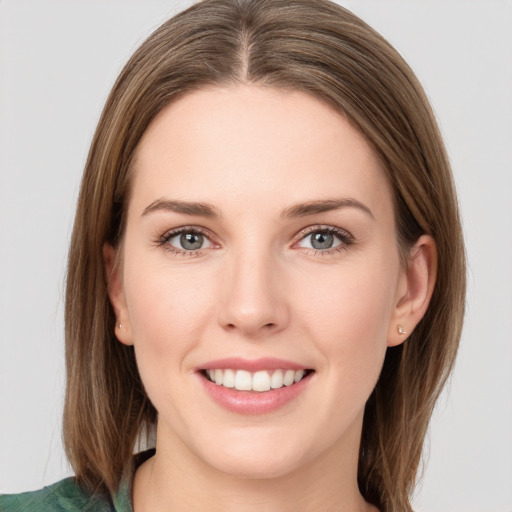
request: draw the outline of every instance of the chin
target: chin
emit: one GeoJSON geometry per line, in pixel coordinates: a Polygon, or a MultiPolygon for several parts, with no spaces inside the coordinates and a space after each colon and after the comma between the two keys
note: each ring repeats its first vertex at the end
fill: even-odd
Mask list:
{"type": "Polygon", "coordinates": [[[258,480],[277,479],[288,475],[294,472],[300,465],[299,461],[295,457],[291,458],[287,457],[270,457],[268,453],[263,456],[256,457],[251,460],[246,457],[242,458],[234,456],[229,456],[221,461],[212,461],[211,466],[217,471],[231,477],[247,480],[258,480]]]}
{"type": "Polygon", "coordinates": [[[286,441],[282,436],[260,435],[258,438],[255,432],[254,435],[246,435],[237,440],[236,435],[230,436],[226,439],[217,439],[217,445],[203,446],[199,453],[195,452],[201,459],[213,469],[223,474],[242,479],[251,479],[258,480],[279,478],[291,473],[303,464],[307,457],[304,452],[303,443],[290,443],[289,435],[286,441]]]}

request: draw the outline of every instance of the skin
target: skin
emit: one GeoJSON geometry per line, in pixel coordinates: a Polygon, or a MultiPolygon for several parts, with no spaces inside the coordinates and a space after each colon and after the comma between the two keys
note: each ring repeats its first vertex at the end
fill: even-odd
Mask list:
{"type": "Polygon", "coordinates": [[[396,239],[392,193],[379,159],[364,138],[338,113],[307,94],[248,85],[231,88],[210,87],[191,93],[163,109],[147,130],[137,149],[125,235],[118,267],[115,250],[106,244],[104,251],[107,270],[112,276],[109,292],[117,317],[116,334],[120,342],[135,346],[138,367],[147,392],[159,414],[157,430],[157,454],[136,471],[133,495],[135,510],[294,511],[372,510],[359,493],[356,476],[364,407],[381,371],[387,347],[404,342],[407,336],[397,332],[398,323],[410,333],[427,309],[435,277],[435,245],[431,238],[423,235],[412,249],[408,266],[401,265],[396,239]],[[196,369],[208,361],[235,355],[248,359],[276,356],[316,370],[300,397],[271,413],[249,416],[224,410],[205,393],[196,369]],[[209,203],[220,213],[219,219],[159,209],[144,213],[148,206],[161,199],[209,203]],[[299,203],[340,198],[355,200],[369,210],[353,205],[298,217],[283,218],[282,212],[299,203]],[[163,241],[168,231],[185,226],[203,229],[207,237],[200,251],[190,256],[180,244],[179,236],[163,241]],[[311,233],[328,227],[341,228],[343,236],[332,238],[336,250],[313,249],[311,233]]]}

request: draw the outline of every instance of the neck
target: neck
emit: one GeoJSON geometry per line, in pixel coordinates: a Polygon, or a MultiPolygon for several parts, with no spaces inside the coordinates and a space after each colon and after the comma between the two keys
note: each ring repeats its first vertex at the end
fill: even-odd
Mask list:
{"type": "Polygon", "coordinates": [[[144,463],[136,472],[133,487],[134,512],[204,512],[253,512],[264,510],[275,510],[281,512],[292,512],[314,510],[320,512],[349,512],[378,511],[362,499],[357,484],[357,471],[358,451],[353,449],[340,454],[340,450],[348,445],[356,448],[359,443],[347,443],[340,439],[340,449],[336,447],[288,473],[270,478],[252,478],[242,475],[226,474],[207,464],[192,453],[176,437],[170,442],[158,442],[163,436],[157,435],[157,450],[155,456],[144,463]]]}

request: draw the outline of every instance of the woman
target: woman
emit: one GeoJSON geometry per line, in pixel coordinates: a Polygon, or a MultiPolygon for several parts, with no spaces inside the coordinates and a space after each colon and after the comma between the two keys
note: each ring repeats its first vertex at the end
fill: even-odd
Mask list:
{"type": "Polygon", "coordinates": [[[409,498],[432,408],[453,363],[462,324],[465,276],[462,238],[450,170],[434,118],[419,84],[403,60],[379,35],[347,11],[326,1],[258,1],[247,2],[205,1],[180,14],[159,28],[130,59],[111,93],[93,141],[82,184],[70,253],[66,305],[67,394],[64,421],[66,450],[77,476],[44,490],[1,500],[2,508],[40,506],[101,510],[219,509],[246,510],[410,510],[409,498]],[[133,458],[133,450],[156,427],[156,449],[133,458]]]}

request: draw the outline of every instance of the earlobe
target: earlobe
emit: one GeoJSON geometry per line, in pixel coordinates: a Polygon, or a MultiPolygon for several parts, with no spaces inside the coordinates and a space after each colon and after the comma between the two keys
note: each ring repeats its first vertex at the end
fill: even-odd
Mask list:
{"type": "Polygon", "coordinates": [[[103,256],[105,265],[105,269],[107,281],[108,295],[116,316],[116,323],[114,327],[115,335],[120,342],[127,345],[133,345],[132,335],[123,284],[116,251],[110,244],[105,243],[103,247],[103,256]]]}
{"type": "Polygon", "coordinates": [[[414,329],[426,312],[433,292],[437,273],[437,251],[434,239],[428,235],[422,235],[411,249],[407,263],[400,278],[401,282],[398,288],[399,292],[389,328],[388,339],[388,346],[395,346],[404,342],[414,329]]]}

